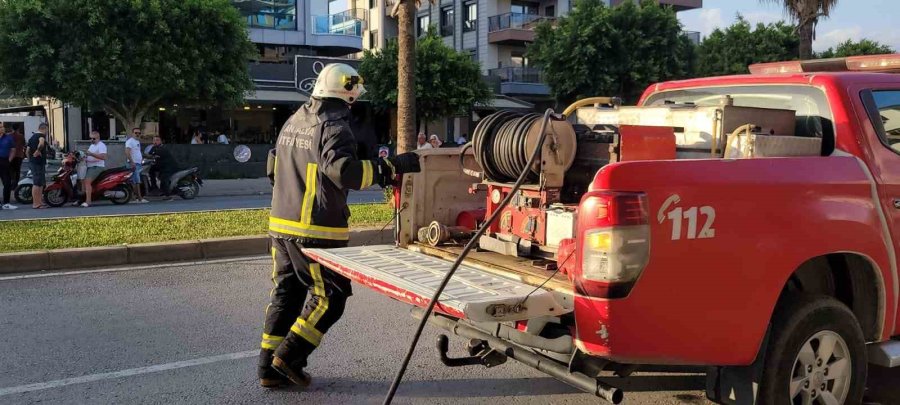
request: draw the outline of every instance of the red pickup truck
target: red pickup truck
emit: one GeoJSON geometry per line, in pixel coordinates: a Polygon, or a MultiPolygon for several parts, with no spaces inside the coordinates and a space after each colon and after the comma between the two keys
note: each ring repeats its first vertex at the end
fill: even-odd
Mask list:
{"type": "Polygon", "coordinates": [[[322,264],[389,297],[423,308],[460,252],[462,240],[494,210],[504,210],[448,284],[429,321],[471,341],[469,358],[447,359],[445,337],[439,344],[445,365],[495,365],[510,357],[612,402],[622,401],[622,392],[596,379],[606,371],[625,376],[645,365],[707,366],[707,397],[721,403],[761,404],[860,403],[864,395],[868,363],[889,367],[900,366],[897,251],[900,247],[900,76],[883,72],[900,71],[900,54],[755,65],[749,75],[657,83],[647,89],[636,108],[586,103],[548,127],[552,134],[530,184],[523,186],[507,208],[496,205],[511,190],[509,174],[522,164],[520,156],[498,157],[517,146],[514,130],[541,121],[532,115],[498,114],[482,119],[473,136],[474,152],[442,148],[422,153],[422,173],[405,175],[396,191],[396,245],[306,251],[322,264]]]}

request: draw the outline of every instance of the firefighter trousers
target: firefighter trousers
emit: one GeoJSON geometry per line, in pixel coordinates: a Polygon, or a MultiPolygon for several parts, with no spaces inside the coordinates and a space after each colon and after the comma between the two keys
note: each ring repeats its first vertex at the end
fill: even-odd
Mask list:
{"type": "MultiPolygon", "coordinates": [[[[261,342],[260,377],[267,373],[273,354],[295,369],[301,369],[307,365],[307,358],[320,344],[325,333],[342,316],[348,297],[353,294],[350,280],[322,266],[303,254],[301,250],[304,246],[298,242],[276,238],[271,238],[272,248],[273,267],[271,276],[274,286],[270,293],[271,302],[266,309],[266,318],[261,342]]],[[[306,243],[305,247],[314,247],[306,243]]]]}

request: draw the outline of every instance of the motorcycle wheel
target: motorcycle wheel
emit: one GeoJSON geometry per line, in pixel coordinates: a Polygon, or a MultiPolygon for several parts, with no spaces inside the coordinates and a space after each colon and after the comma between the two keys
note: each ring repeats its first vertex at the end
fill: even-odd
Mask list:
{"type": "Polygon", "coordinates": [[[110,198],[110,200],[113,204],[120,205],[127,204],[132,199],[133,193],[133,189],[130,185],[120,185],[115,187],[110,191],[114,193],[123,192],[125,197],[119,198],[110,198]]]}
{"type": "Polygon", "coordinates": [[[60,207],[64,205],[68,200],[68,196],[63,189],[53,189],[55,190],[45,191],[43,195],[45,201],[49,206],[56,207],[60,207]]]}
{"type": "Polygon", "coordinates": [[[196,181],[191,181],[190,183],[179,187],[179,193],[180,197],[186,200],[190,200],[195,198],[199,194],[200,188],[200,184],[196,181]]]}
{"type": "Polygon", "coordinates": [[[33,200],[32,193],[32,184],[23,184],[18,186],[15,190],[14,196],[16,201],[21,204],[25,205],[32,204],[33,200]]]}

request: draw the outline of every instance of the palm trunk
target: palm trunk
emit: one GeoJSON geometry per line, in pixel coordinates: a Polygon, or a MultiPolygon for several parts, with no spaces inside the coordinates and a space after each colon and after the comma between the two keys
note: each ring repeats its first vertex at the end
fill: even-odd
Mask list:
{"type": "Polygon", "coordinates": [[[804,60],[813,58],[812,45],[814,33],[814,21],[811,20],[798,27],[798,31],[800,41],[799,45],[800,59],[804,60]]]}
{"type": "Polygon", "coordinates": [[[415,106],[415,28],[414,24],[416,8],[414,0],[403,0],[399,8],[398,19],[399,32],[398,69],[397,123],[397,154],[415,150],[416,138],[415,119],[416,115],[415,106]]]}

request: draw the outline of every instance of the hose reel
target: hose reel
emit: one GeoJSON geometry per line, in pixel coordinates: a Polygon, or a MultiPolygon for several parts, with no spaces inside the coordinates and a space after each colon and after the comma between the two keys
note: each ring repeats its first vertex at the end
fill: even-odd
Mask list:
{"type": "Polygon", "coordinates": [[[561,187],[565,173],[575,161],[576,147],[576,135],[572,125],[561,119],[552,119],[547,125],[547,138],[542,149],[540,159],[529,166],[529,157],[534,153],[541,135],[541,115],[506,111],[500,111],[486,117],[479,122],[473,133],[472,142],[466,146],[474,149],[474,157],[483,172],[474,174],[483,176],[485,180],[501,183],[513,182],[524,171],[528,171],[526,182],[533,184],[539,182],[543,185],[551,187],[561,187]]]}

